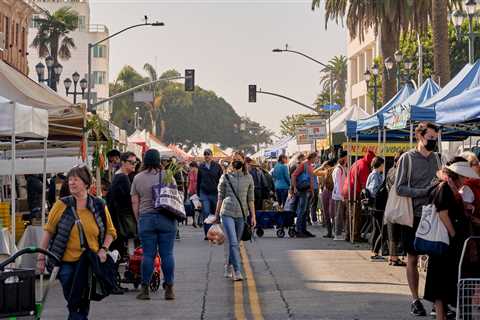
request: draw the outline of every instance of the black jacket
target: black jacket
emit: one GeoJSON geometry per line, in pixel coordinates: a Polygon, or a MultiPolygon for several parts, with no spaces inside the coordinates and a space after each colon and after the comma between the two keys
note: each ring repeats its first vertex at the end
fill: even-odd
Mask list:
{"type": "Polygon", "coordinates": [[[217,188],[220,179],[223,174],[223,170],[219,164],[213,161],[212,160],[209,170],[204,162],[199,166],[198,170],[197,187],[197,191],[199,194],[202,193],[210,195],[216,195],[218,192],[217,188]]]}
{"type": "Polygon", "coordinates": [[[129,177],[123,173],[119,173],[114,175],[107,197],[107,205],[112,218],[112,221],[119,235],[124,238],[132,238],[136,236],[137,232],[136,227],[136,223],[132,205],[130,192],[131,188],[129,177]]]}

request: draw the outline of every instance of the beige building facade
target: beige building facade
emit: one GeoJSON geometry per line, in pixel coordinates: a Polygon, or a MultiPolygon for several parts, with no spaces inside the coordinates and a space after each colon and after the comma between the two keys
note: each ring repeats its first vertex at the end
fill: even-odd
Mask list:
{"type": "Polygon", "coordinates": [[[0,59],[12,66],[20,72],[26,75],[28,71],[28,30],[32,15],[36,12],[35,7],[31,1],[27,0],[0,0],[0,59]]]}
{"type": "Polygon", "coordinates": [[[366,34],[363,42],[360,42],[359,38],[352,39],[348,35],[347,52],[347,68],[348,72],[347,79],[346,102],[346,106],[358,106],[370,114],[373,113],[373,103],[369,98],[367,85],[364,76],[364,72],[372,66],[375,57],[379,56],[379,45],[378,36],[376,36],[372,30],[366,34]]]}

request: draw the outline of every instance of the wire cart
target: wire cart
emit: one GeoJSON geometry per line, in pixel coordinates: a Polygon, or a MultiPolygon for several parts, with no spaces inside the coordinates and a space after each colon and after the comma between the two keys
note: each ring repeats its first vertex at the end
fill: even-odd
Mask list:
{"type": "Polygon", "coordinates": [[[480,320],[480,237],[470,237],[465,241],[462,252],[460,262],[458,276],[457,314],[456,317],[457,320],[480,320]]]}

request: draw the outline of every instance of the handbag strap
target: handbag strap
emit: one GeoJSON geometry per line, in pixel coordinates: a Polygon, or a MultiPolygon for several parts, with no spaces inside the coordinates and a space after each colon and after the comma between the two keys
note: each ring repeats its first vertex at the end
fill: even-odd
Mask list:
{"type": "Polygon", "coordinates": [[[75,218],[75,225],[77,226],[79,234],[80,243],[80,247],[85,250],[85,249],[89,249],[88,243],[86,239],[86,236],[79,216],[77,212],[76,207],[71,206],[70,209],[72,211],[75,218]]]}
{"type": "Polygon", "coordinates": [[[225,173],[225,177],[235,197],[239,203],[242,213],[244,219],[246,220],[246,218],[243,206],[241,201],[235,190],[227,173],[226,175],[225,173]]]}
{"type": "Polygon", "coordinates": [[[406,155],[408,159],[408,187],[412,186],[411,185],[412,168],[412,162],[411,155],[407,153],[407,155],[406,155]]]}

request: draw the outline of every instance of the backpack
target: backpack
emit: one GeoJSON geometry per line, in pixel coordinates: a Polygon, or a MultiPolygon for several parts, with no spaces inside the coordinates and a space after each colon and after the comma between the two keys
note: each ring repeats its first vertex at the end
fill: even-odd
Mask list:
{"type": "Polygon", "coordinates": [[[334,187],[333,174],[333,170],[334,172],[335,167],[333,167],[328,169],[327,168],[327,172],[325,182],[325,186],[327,190],[332,191],[333,191],[334,187]]]}
{"type": "Polygon", "coordinates": [[[377,192],[375,200],[375,209],[383,211],[385,210],[386,205],[388,197],[388,190],[386,180],[385,178],[381,186],[377,192]]]}

